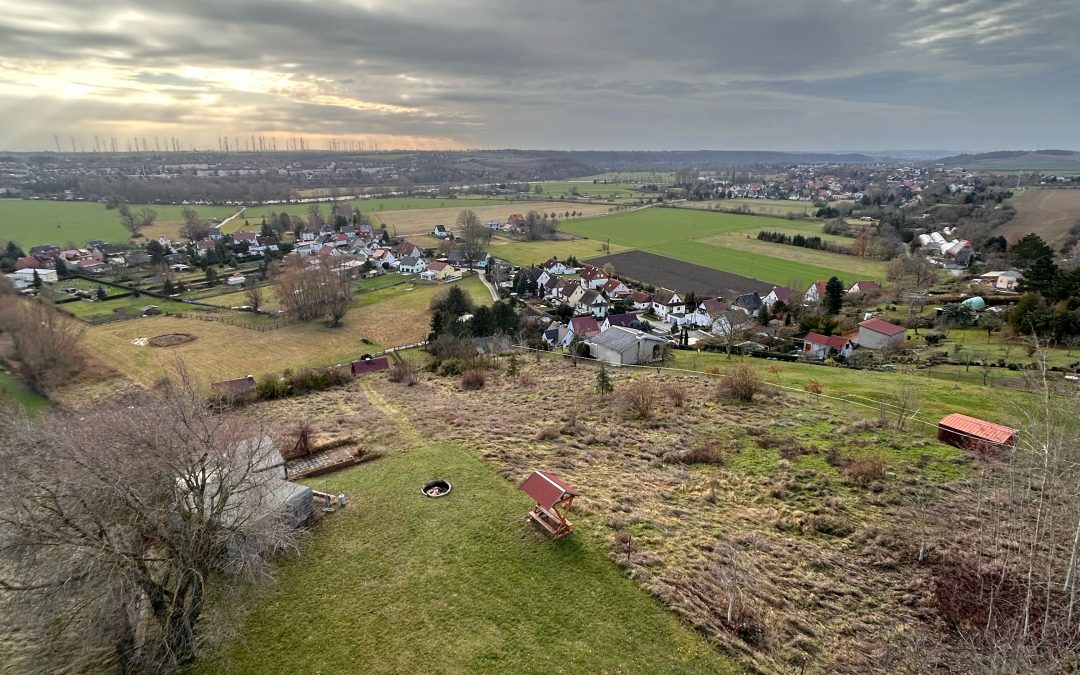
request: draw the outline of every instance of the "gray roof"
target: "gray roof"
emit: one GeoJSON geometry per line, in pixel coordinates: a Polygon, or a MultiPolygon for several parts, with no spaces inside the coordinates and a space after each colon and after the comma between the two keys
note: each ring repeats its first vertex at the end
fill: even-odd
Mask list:
{"type": "Polygon", "coordinates": [[[665,341],[661,338],[633,329],[617,326],[612,326],[587,341],[592,344],[605,347],[621,353],[629,349],[641,340],[647,340],[661,343],[665,341]]]}

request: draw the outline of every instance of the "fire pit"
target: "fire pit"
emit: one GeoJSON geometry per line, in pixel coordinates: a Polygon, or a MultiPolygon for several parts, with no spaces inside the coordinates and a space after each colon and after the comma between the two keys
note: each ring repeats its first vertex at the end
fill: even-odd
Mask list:
{"type": "Polygon", "coordinates": [[[434,480],[423,485],[421,489],[421,493],[428,497],[434,498],[444,496],[450,493],[452,488],[450,483],[444,480],[434,480]]]}

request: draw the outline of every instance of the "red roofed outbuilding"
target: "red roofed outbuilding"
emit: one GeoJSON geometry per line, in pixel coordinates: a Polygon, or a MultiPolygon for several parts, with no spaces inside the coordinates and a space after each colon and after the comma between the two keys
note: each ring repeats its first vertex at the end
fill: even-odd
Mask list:
{"type": "Polygon", "coordinates": [[[986,453],[995,453],[1015,447],[1017,430],[1006,426],[957,413],[953,413],[941,419],[938,425],[938,440],[954,446],[986,453]]]}
{"type": "Polygon", "coordinates": [[[859,328],[857,342],[860,347],[871,349],[886,349],[896,347],[903,341],[906,332],[905,328],[878,318],[874,318],[858,323],[859,328]]]}

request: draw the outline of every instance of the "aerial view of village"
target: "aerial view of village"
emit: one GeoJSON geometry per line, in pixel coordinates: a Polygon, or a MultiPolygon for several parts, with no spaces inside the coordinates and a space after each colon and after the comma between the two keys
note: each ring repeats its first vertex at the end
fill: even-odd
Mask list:
{"type": "Polygon", "coordinates": [[[1077,129],[1080,7],[1069,1],[726,3],[712,7],[558,2],[527,8],[487,2],[180,3],[0,3],[0,460],[0,673],[1051,673],[1080,671],[1080,151],[1077,129]]]}

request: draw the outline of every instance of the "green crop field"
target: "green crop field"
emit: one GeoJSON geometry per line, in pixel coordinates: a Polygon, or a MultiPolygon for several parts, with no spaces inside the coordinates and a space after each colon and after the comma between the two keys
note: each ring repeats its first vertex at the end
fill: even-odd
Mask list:
{"type": "Polygon", "coordinates": [[[303,557],[289,556],[278,569],[278,585],[267,597],[258,599],[232,648],[198,665],[200,673],[339,672],[370,673],[470,672],[723,673],[738,669],[641,589],[607,557],[605,550],[576,536],[550,542],[522,520],[532,501],[489,467],[475,449],[453,444],[433,443],[419,439],[415,447],[312,482],[313,487],[351,496],[351,506],[323,520],[303,547],[303,557]],[[450,496],[427,500],[417,488],[434,477],[445,477],[454,485],[450,496]]]}
{"type": "MultiPolygon", "coordinates": [[[[128,240],[130,234],[122,227],[117,211],[106,209],[102,203],[40,200],[23,200],[5,199],[0,201],[0,240],[14,240],[27,249],[32,246],[49,243],[63,247],[69,244],[82,248],[88,240],[95,239],[116,242],[128,240]]],[[[157,213],[158,222],[181,222],[181,205],[150,205],[157,213]]],[[[223,219],[236,212],[237,208],[220,206],[197,207],[200,215],[206,218],[223,219]]],[[[133,210],[137,211],[145,207],[140,205],[132,205],[133,210]]]]}
{"type": "MultiPolygon", "coordinates": [[[[506,260],[515,265],[524,266],[542,263],[554,256],[564,260],[572,256],[581,261],[606,254],[601,248],[604,242],[590,239],[561,240],[557,241],[514,241],[498,238],[492,240],[489,251],[493,256],[506,260]]],[[[617,253],[628,249],[613,243],[610,247],[610,253],[617,253]]]]}
{"type": "Polygon", "coordinates": [[[810,202],[802,201],[755,199],[730,199],[689,202],[680,206],[684,208],[693,208],[703,210],[732,210],[744,207],[757,214],[766,215],[785,216],[789,214],[798,215],[813,216],[820,207],[810,202]]]}
{"type": "Polygon", "coordinates": [[[884,275],[884,264],[878,261],[778,244],[756,241],[756,233],[763,230],[799,230],[810,225],[764,216],[709,212],[688,209],[649,208],[620,214],[565,223],[564,230],[591,239],[606,240],[629,249],[637,249],[780,285],[798,280],[803,284],[835,275],[846,280],[855,278],[881,279],[884,275]]]}

